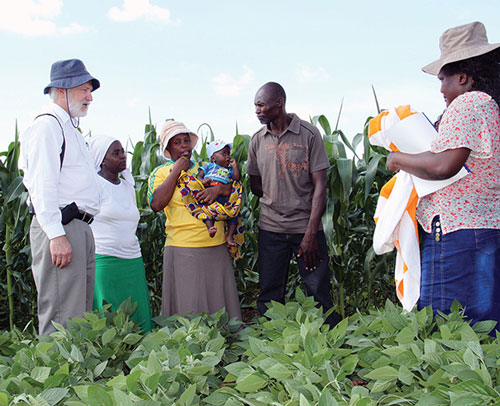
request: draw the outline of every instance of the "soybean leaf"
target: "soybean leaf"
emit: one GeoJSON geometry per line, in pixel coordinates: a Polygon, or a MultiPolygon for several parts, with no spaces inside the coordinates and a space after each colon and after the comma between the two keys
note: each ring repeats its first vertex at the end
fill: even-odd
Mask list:
{"type": "Polygon", "coordinates": [[[226,405],[226,403],[231,396],[230,394],[222,392],[222,390],[218,390],[205,397],[203,400],[205,404],[215,406],[222,406],[226,405]]]}
{"type": "Polygon", "coordinates": [[[119,375],[110,379],[106,384],[106,386],[109,386],[118,389],[123,390],[127,389],[127,377],[123,375],[119,375]]]}
{"type": "Polygon", "coordinates": [[[380,380],[392,380],[397,379],[399,375],[398,371],[394,368],[390,366],[386,366],[380,367],[373,370],[364,376],[369,379],[380,380]]]}
{"type": "Polygon", "coordinates": [[[98,364],[94,369],[93,373],[95,377],[96,377],[100,376],[105,369],[108,363],[108,361],[107,360],[98,364]]]}
{"type": "Polygon", "coordinates": [[[51,368],[47,367],[35,367],[31,372],[31,377],[36,381],[43,383],[49,377],[51,368]]]}
{"type": "Polygon", "coordinates": [[[471,348],[467,348],[465,352],[464,351],[463,359],[466,364],[473,370],[479,369],[479,363],[477,359],[473,353],[470,349],[471,348]]]}
{"type": "Polygon", "coordinates": [[[299,406],[311,406],[310,402],[307,399],[302,393],[300,393],[299,402],[299,406]]]}
{"type": "Polygon", "coordinates": [[[128,395],[124,392],[120,390],[115,387],[114,389],[113,387],[113,392],[114,404],[117,406],[133,406],[133,402],[128,395]]]}
{"type": "Polygon", "coordinates": [[[346,357],[342,363],[341,370],[341,372],[345,374],[345,375],[349,375],[352,374],[359,360],[358,356],[357,354],[353,354],[351,355],[346,357]]]}
{"type": "Polygon", "coordinates": [[[236,389],[243,392],[254,392],[258,390],[266,385],[267,381],[261,374],[255,372],[255,373],[249,375],[242,380],[236,385],[236,389]]]}
{"type": "Polygon", "coordinates": [[[450,406],[483,406],[490,402],[487,401],[491,399],[485,399],[483,396],[470,394],[459,392],[450,392],[450,406]]]}
{"type": "Polygon", "coordinates": [[[188,406],[192,404],[194,397],[196,393],[196,385],[192,384],[185,390],[179,398],[178,403],[181,406],[188,406]]]}
{"type": "Polygon", "coordinates": [[[40,395],[38,395],[34,400],[33,397],[30,395],[27,396],[28,401],[27,405],[28,404],[35,406],[50,406],[49,402],[46,400],[40,395]]]}
{"type": "Polygon", "coordinates": [[[489,386],[483,383],[476,380],[466,380],[468,381],[461,382],[453,386],[453,391],[462,391],[487,396],[496,398],[500,398],[499,393],[489,386]]]}
{"type": "Polygon", "coordinates": [[[243,362],[237,362],[232,364],[225,366],[225,368],[230,374],[235,376],[238,377],[245,374],[247,375],[254,371],[249,367],[249,365],[243,362]]]}
{"type": "Polygon", "coordinates": [[[52,406],[55,405],[59,402],[68,394],[69,390],[68,388],[50,388],[45,390],[39,395],[43,398],[52,406]]]}
{"type": "Polygon", "coordinates": [[[405,366],[401,365],[399,369],[398,379],[403,383],[407,385],[411,385],[413,381],[413,375],[409,369],[405,366]]]}
{"type": "Polygon", "coordinates": [[[79,385],[74,387],[73,388],[73,389],[79,398],[84,402],[88,404],[88,390],[89,386],[87,385],[79,385]]]}
{"type": "Polygon", "coordinates": [[[396,339],[397,342],[402,345],[411,343],[414,340],[415,336],[415,332],[412,328],[408,326],[409,327],[405,327],[397,334],[396,339]]]}
{"type": "Polygon", "coordinates": [[[79,363],[81,363],[85,360],[84,359],[83,355],[76,345],[72,344],[71,347],[71,351],[70,355],[73,360],[79,363]]]}
{"type": "Polygon", "coordinates": [[[44,389],[54,388],[56,387],[60,387],[64,381],[68,379],[68,375],[60,374],[50,375],[45,381],[44,384],[44,389]]]}
{"type": "Polygon", "coordinates": [[[484,321],[475,322],[473,326],[471,326],[474,331],[478,334],[489,334],[495,327],[497,323],[496,321],[488,320],[484,321]]]}
{"type": "Polygon", "coordinates": [[[272,378],[274,378],[278,380],[284,380],[288,378],[292,375],[292,372],[284,365],[276,361],[273,365],[268,368],[264,369],[264,372],[272,378]]]}
{"type": "Polygon", "coordinates": [[[206,347],[206,351],[214,351],[214,352],[218,351],[223,348],[224,344],[225,341],[223,337],[218,337],[216,338],[211,340],[207,343],[206,347]]]}
{"type": "Polygon", "coordinates": [[[113,401],[110,395],[101,387],[97,385],[93,385],[88,387],[88,400],[90,406],[113,406],[113,401]]]}
{"type": "Polygon", "coordinates": [[[155,351],[152,351],[149,355],[147,362],[147,368],[150,374],[152,374],[158,372],[162,372],[162,367],[160,362],[159,361],[155,351]]]}
{"type": "Polygon", "coordinates": [[[211,366],[203,365],[195,365],[197,366],[190,367],[186,369],[186,373],[189,375],[195,376],[199,376],[204,375],[212,369],[211,366]]]}
{"type": "Polygon", "coordinates": [[[318,402],[318,406],[336,406],[339,404],[338,403],[328,390],[328,389],[324,388],[322,392],[318,402]]]}
{"type": "Polygon", "coordinates": [[[108,330],[106,330],[102,336],[102,342],[103,346],[107,346],[113,339],[116,335],[116,329],[117,328],[113,327],[108,330]]]}
{"type": "Polygon", "coordinates": [[[139,342],[142,338],[142,335],[134,333],[129,333],[123,340],[123,342],[130,345],[134,345],[139,342]]]}

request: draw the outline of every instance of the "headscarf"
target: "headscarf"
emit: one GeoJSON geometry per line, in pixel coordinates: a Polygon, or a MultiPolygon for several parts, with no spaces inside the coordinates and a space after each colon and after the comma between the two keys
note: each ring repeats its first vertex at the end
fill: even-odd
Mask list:
{"type": "MultiPolygon", "coordinates": [[[[88,142],[93,159],[95,168],[97,172],[99,172],[104,158],[112,143],[119,140],[115,138],[102,135],[104,136],[100,136],[90,137],[88,142]]],[[[134,186],[135,182],[133,176],[130,171],[127,167],[126,169],[120,172],[120,174],[126,182],[134,186]]]]}

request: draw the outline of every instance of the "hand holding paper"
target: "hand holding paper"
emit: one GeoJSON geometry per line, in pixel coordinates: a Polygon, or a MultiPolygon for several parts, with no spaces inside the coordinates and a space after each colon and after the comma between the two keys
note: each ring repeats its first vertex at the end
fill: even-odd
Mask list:
{"type": "MultiPolygon", "coordinates": [[[[417,154],[430,150],[432,142],[437,136],[437,131],[424,114],[420,113],[412,112],[409,105],[396,108],[382,113],[371,121],[369,135],[371,144],[385,147],[387,149],[393,151],[398,151],[411,154],[417,154]]],[[[418,196],[422,197],[438,190],[460,179],[468,174],[468,170],[464,167],[457,174],[450,178],[445,180],[426,180],[410,175],[418,196]]]]}
{"type": "MultiPolygon", "coordinates": [[[[390,142],[396,146],[399,151],[407,153],[414,154],[429,151],[433,141],[437,136],[437,132],[425,115],[421,113],[415,113],[399,121],[394,125],[385,131],[385,135],[390,142]]],[[[469,173],[464,166],[458,173],[449,179],[441,180],[426,180],[410,175],[418,196],[422,197],[438,190],[464,177],[469,173]]]]}

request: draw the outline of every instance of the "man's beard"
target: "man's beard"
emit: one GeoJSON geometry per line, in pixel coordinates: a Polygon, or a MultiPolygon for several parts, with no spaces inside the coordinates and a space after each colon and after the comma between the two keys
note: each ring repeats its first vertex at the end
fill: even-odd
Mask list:
{"type": "Polygon", "coordinates": [[[76,118],[82,117],[86,116],[90,102],[76,102],[72,100],[69,100],[69,106],[68,106],[70,113],[71,117],[76,118]],[[87,105],[87,108],[83,107],[87,105]]]}

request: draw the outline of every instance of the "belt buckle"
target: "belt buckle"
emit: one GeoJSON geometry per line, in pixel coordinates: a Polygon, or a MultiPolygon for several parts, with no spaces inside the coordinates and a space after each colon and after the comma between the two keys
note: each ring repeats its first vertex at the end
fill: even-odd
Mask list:
{"type": "Polygon", "coordinates": [[[92,223],[93,219],[93,217],[87,213],[85,212],[81,212],[82,216],[81,220],[85,222],[90,225],[92,223]]]}

